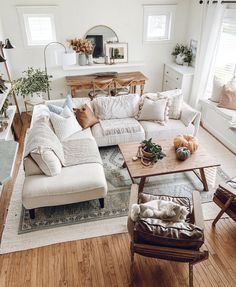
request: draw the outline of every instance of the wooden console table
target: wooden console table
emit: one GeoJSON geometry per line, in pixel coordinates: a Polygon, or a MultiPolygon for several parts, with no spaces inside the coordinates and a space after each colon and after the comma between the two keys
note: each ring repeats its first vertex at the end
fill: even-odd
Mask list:
{"type": "MultiPolygon", "coordinates": [[[[103,79],[104,81],[104,76],[103,78],[96,75],[91,74],[91,75],[70,76],[66,76],[66,83],[70,88],[72,97],[75,97],[77,92],[80,90],[89,90],[93,88],[93,82],[96,78],[96,82],[98,82],[100,78],[102,82],[103,79]]],[[[133,93],[137,92],[136,91],[136,87],[140,85],[140,93],[142,96],[144,89],[145,81],[149,79],[145,76],[145,75],[140,72],[129,72],[125,73],[119,73],[114,76],[110,76],[110,80],[111,78],[115,84],[115,80],[121,80],[125,81],[127,78],[127,80],[132,79],[129,86],[131,87],[133,93]]],[[[109,76],[107,76],[105,78],[109,80],[109,76]]]]}

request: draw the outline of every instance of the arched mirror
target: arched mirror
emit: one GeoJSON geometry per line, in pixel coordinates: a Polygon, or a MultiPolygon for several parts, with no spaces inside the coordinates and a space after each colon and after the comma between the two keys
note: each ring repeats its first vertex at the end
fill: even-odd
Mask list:
{"type": "Polygon", "coordinates": [[[85,35],[85,38],[89,39],[94,45],[95,46],[93,54],[93,58],[95,59],[104,58],[105,56],[105,44],[108,43],[114,43],[119,42],[117,35],[112,29],[107,26],[103,25],[93,26],[90,30],[89,29],[85,35]]]}

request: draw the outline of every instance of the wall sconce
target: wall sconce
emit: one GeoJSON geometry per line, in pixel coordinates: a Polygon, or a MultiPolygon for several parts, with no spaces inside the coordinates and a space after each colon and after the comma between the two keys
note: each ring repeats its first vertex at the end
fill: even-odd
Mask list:
{"type": "MultiPolygon", "coordinates": [[[[47,65],[46,52],[47,48],[51,45],[59,45],[63,47],[64,48],[64,52],[60,53],[59,57],[58,59],[58,54],[56,59],[57,63],[58,64],[64,66],[70,66],[76,64],[76,54],[73,50],[73,52],[68,52],[65,45],[59,42],[51,42],[45,46],[44,49],[44,60],[45,72],[47,76],[48,74],[47,69],[47,65]]],[[[50,98],[49,85],[47,88],[48,100],[50,100],[50,98]]]]}

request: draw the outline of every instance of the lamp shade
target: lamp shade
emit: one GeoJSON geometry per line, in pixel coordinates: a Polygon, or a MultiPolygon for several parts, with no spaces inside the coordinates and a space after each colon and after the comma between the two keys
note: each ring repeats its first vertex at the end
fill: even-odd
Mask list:
{"type": "Polygon", "coordinates": [[[5,43],[3,47],[5,49],[13,49],[14,47],[11,43],[9,39],[7,38],[5,41],[5,43]]]}
{"type": "Polygon", "coordinates": [[[6,59],[4,58],[0,55],[0,62],[6,62],[6,59]]]}

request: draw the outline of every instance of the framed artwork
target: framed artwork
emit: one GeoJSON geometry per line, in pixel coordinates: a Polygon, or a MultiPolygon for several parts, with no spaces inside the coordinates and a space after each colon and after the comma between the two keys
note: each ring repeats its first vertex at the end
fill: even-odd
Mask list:
{"type": "Polygon", "coordinates": [[[103,44],[103,35],[87,35],[86,38],[87,39],[91,41],[94,46],[93,57],[94,58],[104,57],[103,44]]]}
{"type": "Polygon", "coordinates": [[[117,42],[119,43],[106,43],[105,46],[105,53],[107,58],[109,62],[118,63],[127,63],[128,61],[128,43],[121,43],[117,42]]]}
{"type": "Polygon", "coordinates": [[[190,42],[190,48],[192,51],[193,57],[192,62],[192,66],[195,67],[195,61],[197,52],[197,48],[198,42],[197,40],[191,39],[190,42]]]}

